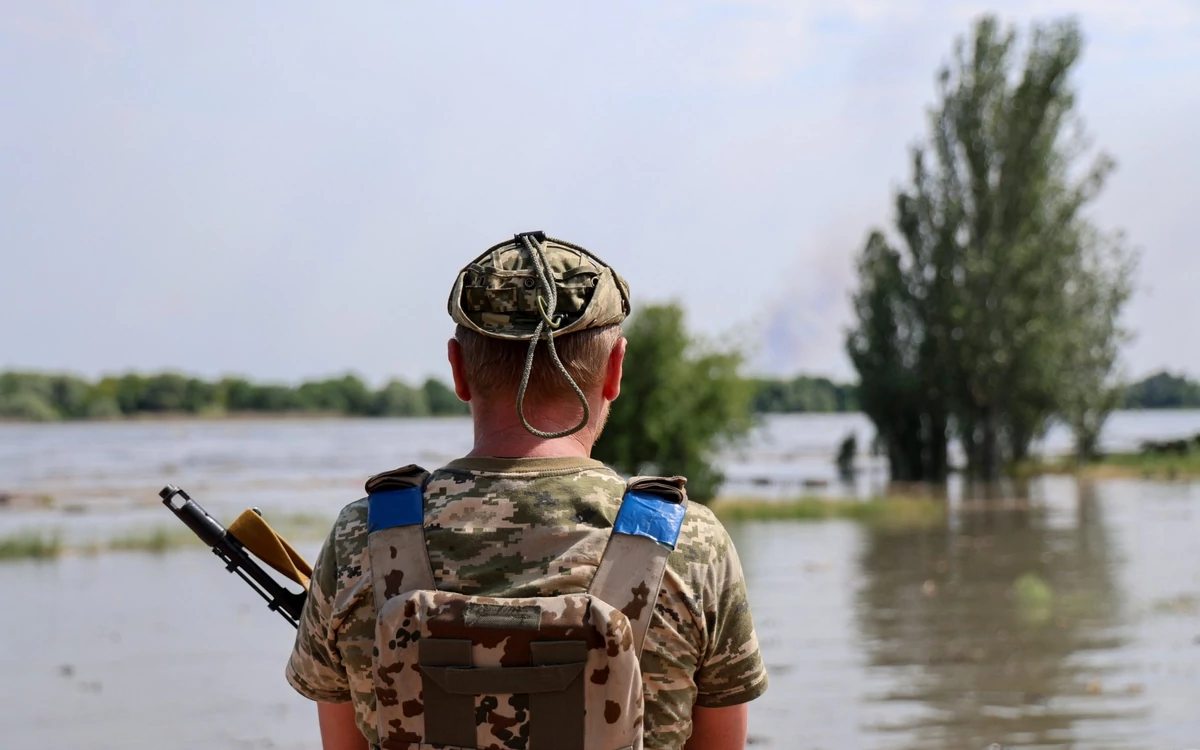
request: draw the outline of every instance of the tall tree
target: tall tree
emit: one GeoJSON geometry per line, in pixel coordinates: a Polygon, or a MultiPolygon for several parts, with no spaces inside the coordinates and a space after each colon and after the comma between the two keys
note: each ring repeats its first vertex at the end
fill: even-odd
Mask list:
{"type": "Polygon", "coordinates": [[[874,419],[898,479],[943,479],[947,441],[954,435],[961,441],[971,475],[996,480],[1006,462],[1022,459],[1049,419],[1062,416],[1077,431],[1081,448],[1090,449],[1113,402],[1111,377],[1122,332],[1116,319],[1128,293],[1129,254],[1118,236],[1106,236],[1089,223],[1081,211],[1097,194],[1114,163],[1104,154],[1093,155],[1074,110],[1075,98],[1068,78],[1082,51],[1082,37],[1074,20],[1034,27],[1024,43],[1024,63],[1017,69],[1017,34],[987,15],[977,22],[970,38],[957,42],[952,59],[938,74],[939,104],[931,111],[929,140],[913,149],[911,184],[896,197],[896,228],[904,250],[893,249],[882,234],[872,233],[860,261],[861,288],[854,302],[859,321],[847,339],[849,352],[860,372],[864,410],[874,419]],[[868,392],[876,393],[878,406],[868,406],[868,392]],[[904,406],[889,402],[904,397],[904,406]]]}
{"type": "Polygon", "coordinates": [[[1077,459],[1082,462],[1094,458],[1098,451],[1100,432],[1111,411],[1121,404],[1126,391],[1115,377],[1120,344],[1128,337],[1119,324],[1119,315],[1132,290],[1130,281],[1135,261],[1120,246],[1098,240],[1090,246],[1095,250],[1080,259],[1084,265],[1076,272],[1086,283],[1070,282],[1064,290],[1066,328],[1071,335],[1064,337],[1058,369],[1059,417],[1073,431],[1077,459]]]}

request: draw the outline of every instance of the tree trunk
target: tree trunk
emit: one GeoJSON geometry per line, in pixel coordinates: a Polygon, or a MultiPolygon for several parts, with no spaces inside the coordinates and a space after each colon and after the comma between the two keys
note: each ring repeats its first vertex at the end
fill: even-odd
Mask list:
{"type": "Polygon", "coordinates": [[[999,438],[997,422],[994,412],[990,408],[985,411],[982,423],[982,438],[980,446],[980,462],[978,478],[986,482],[994,482],[998,480],[1000,475],[999,446],[999,438]]]}

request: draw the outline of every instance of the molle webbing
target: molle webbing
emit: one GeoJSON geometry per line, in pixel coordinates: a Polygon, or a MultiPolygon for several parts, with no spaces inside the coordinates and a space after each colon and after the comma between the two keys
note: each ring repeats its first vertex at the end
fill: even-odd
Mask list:
{"type": "Polygon", "coordinates": [[[647,477],[631,479],[616,519],[609,541],[588,592],[621,611],[629,620],[633,633],[634,652],[640,655],[652,616],[669,555],[678,539],[686,511],[685,480],[681,477],[662,478],[647,477]]]}
{"type": "Polygon", "coordinates": [[[425,742],[468,748],[476,746],[475,695],[528,694],[530,702],[529,747],[559,750],[583,750],[585,738],[585,688],[583,676],[588,646],[582,641],[543,641],[530,643],[532,666],[522,667],[476,668],[472,666],[472,643],[469,639],[423,639],[418,643],[422,683],[425,742]]]}

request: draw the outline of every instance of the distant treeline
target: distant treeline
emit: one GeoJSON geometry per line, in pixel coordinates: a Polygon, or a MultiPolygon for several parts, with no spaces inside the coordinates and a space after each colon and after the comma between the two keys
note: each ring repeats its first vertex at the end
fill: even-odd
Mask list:
{"type": "Polygon", "coordinates": [[[1161,372],[1127,387],[1124,396],[1124,407],[1130,409],[1200,408],[1200,384],[1165,372],[1161,372]]]}
{"type": "Polygon", "coordinates": [[[108,377],[92,382],[76,376],[17,372],[0,373],[0,418],[34,421],[52,421],[64,419],[101,419],[148,414],[180,414],[215,416],[232,413],[328,413],[359,416],[394,416],[398,417],[464,415],[470,411],[443,382],[430,378],[417,387],[395,379],[375,391],[355,375],[305,382],[297,386],[255,383],[231,376],[214,382],[173,373],[149,375],[130,374],[108,377]]]}
{"type": "Polygon", "coordinates": [[[755,379],[754,411],[761,413],[837,412],[858,411],[857,386],[849,384],[840,384],[823,377],[811,377],[802,375],[789,380],[777,379],[755,379]]]}
{"type": "MultiPolygon", "coordinates": [[[[756,379],[754,409],[761,413],[826,412],[859,411],[858,387],[853,384],[838,383],[822,377],[799,376],[791,380],[773,379],[756,379]]],[[[1200,383],[1164,371],[1126,386],[1121,403],[1125,409],[1159,409],[1200,408],[1200,383]]]]}
{"type": "MultiPolygon", "coordinates": [[[[120,418],[126,416],[165,414],[217,416],[233,413],[317,413],[401,417],[466,415],[470,411],[444,382],[431,378],[416,387],[396,379],[376,390],[354,375],[305,382],[297,386],[254,382],[233,376],[212,381],[171,373],[151,375],[130,374],[106,377],[94,382],[76,376],[23,372],[0,372],[0,419],[35,421],[120,418]]],[[[754,378],[753,410],[758,413],[851,412],[859,410],[857,386],[820,377],[800,376],[790,379],[754,378]]],[[[1200,383],[1162,372],[1126,387],[1123,406],[1132,409],[1200,408],[1200,383]]]]}

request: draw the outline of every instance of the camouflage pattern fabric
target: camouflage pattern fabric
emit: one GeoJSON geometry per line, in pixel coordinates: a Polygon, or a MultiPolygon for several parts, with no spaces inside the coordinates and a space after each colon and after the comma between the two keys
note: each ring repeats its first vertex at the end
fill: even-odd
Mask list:
{"type": "MultiPolygon", "coordinates": [[[[448,310],[454,321],[487,336],[515,340],[527,340],[533,337],[542,318],[538,299],[544,294],[534,261],[519,240],[510,240],[491,247],[461,271],[448,301],[448,310]]],[[[554,337],[585,329],[620,323],[630,312],[629,288],[624,279],[591,252],[569,242],[544,237],[543,233],[530,233],[544,250],[556,299],[554,307],[558,325],[549,333],[554,337]]]]}
{"type": "MultiPolygon", "coordinates": [[[[423,676],[418,667],[418,647],[437,639],[462,639],[478,641],[470,648],[470,665],[479,668],[516,667],[531,665],[536,646],[547,641],[576,642],[586,653],[579,712],[587,705],[601,708],[587,711],[582,736],[586,736],[587,746],[608,749],[641,747],[638,729],[642,727],[644,696],[628,620],[608,604],[584,594],[555,597],[504,599],[464,596],[442,591],[417,591],[389,600],[378,623],[379,671],[388,688],[375,691],[383,719],[381,730],[392,739],[382,743],[385,748],[400,750],[422,749],[431,737],[425,719],[429,711],[428,693],[422,693],[423,676]],[[537,628],[525,624],[489,630],[485,641],[480,630],[470,622],[472,607],[492,607],[503,612],[519,609],[536,612],[537,628]]],[[[527,748],[529,743],[531,714],[537,715],[528,694],[482,694],[473,696],[475,720],[473,748],[527,748]]]]}
{"type": "MultiPolygon", "coordinates": [[[[433,474],[425,493],[425,534],[438,590],[477,596],[534,597],[581,594],[587,590],[602,555],[627,482],[599,462],[581,458],[508,459],[473,458],[456,461],[433,474]]],[[[676,550],[670,555],[642,656],[645,748],[680,750],[691,733],[691,706],[724,707],[749,701],[766,690],[767,681],[751,619],[740,563],[728,534],[708,509],[690,503],[676,550]]],[[[304,696],[322,702],[354,702],[358,726],[373,745],[378,743],[372,664],[376,619],[367,551],[367,504],[364,498],[343,509],[316,563],[310,591],[287,672],[288,681],[304,696]]],[[[499,746],[529,750],[519,743],[499,746]]]]}

